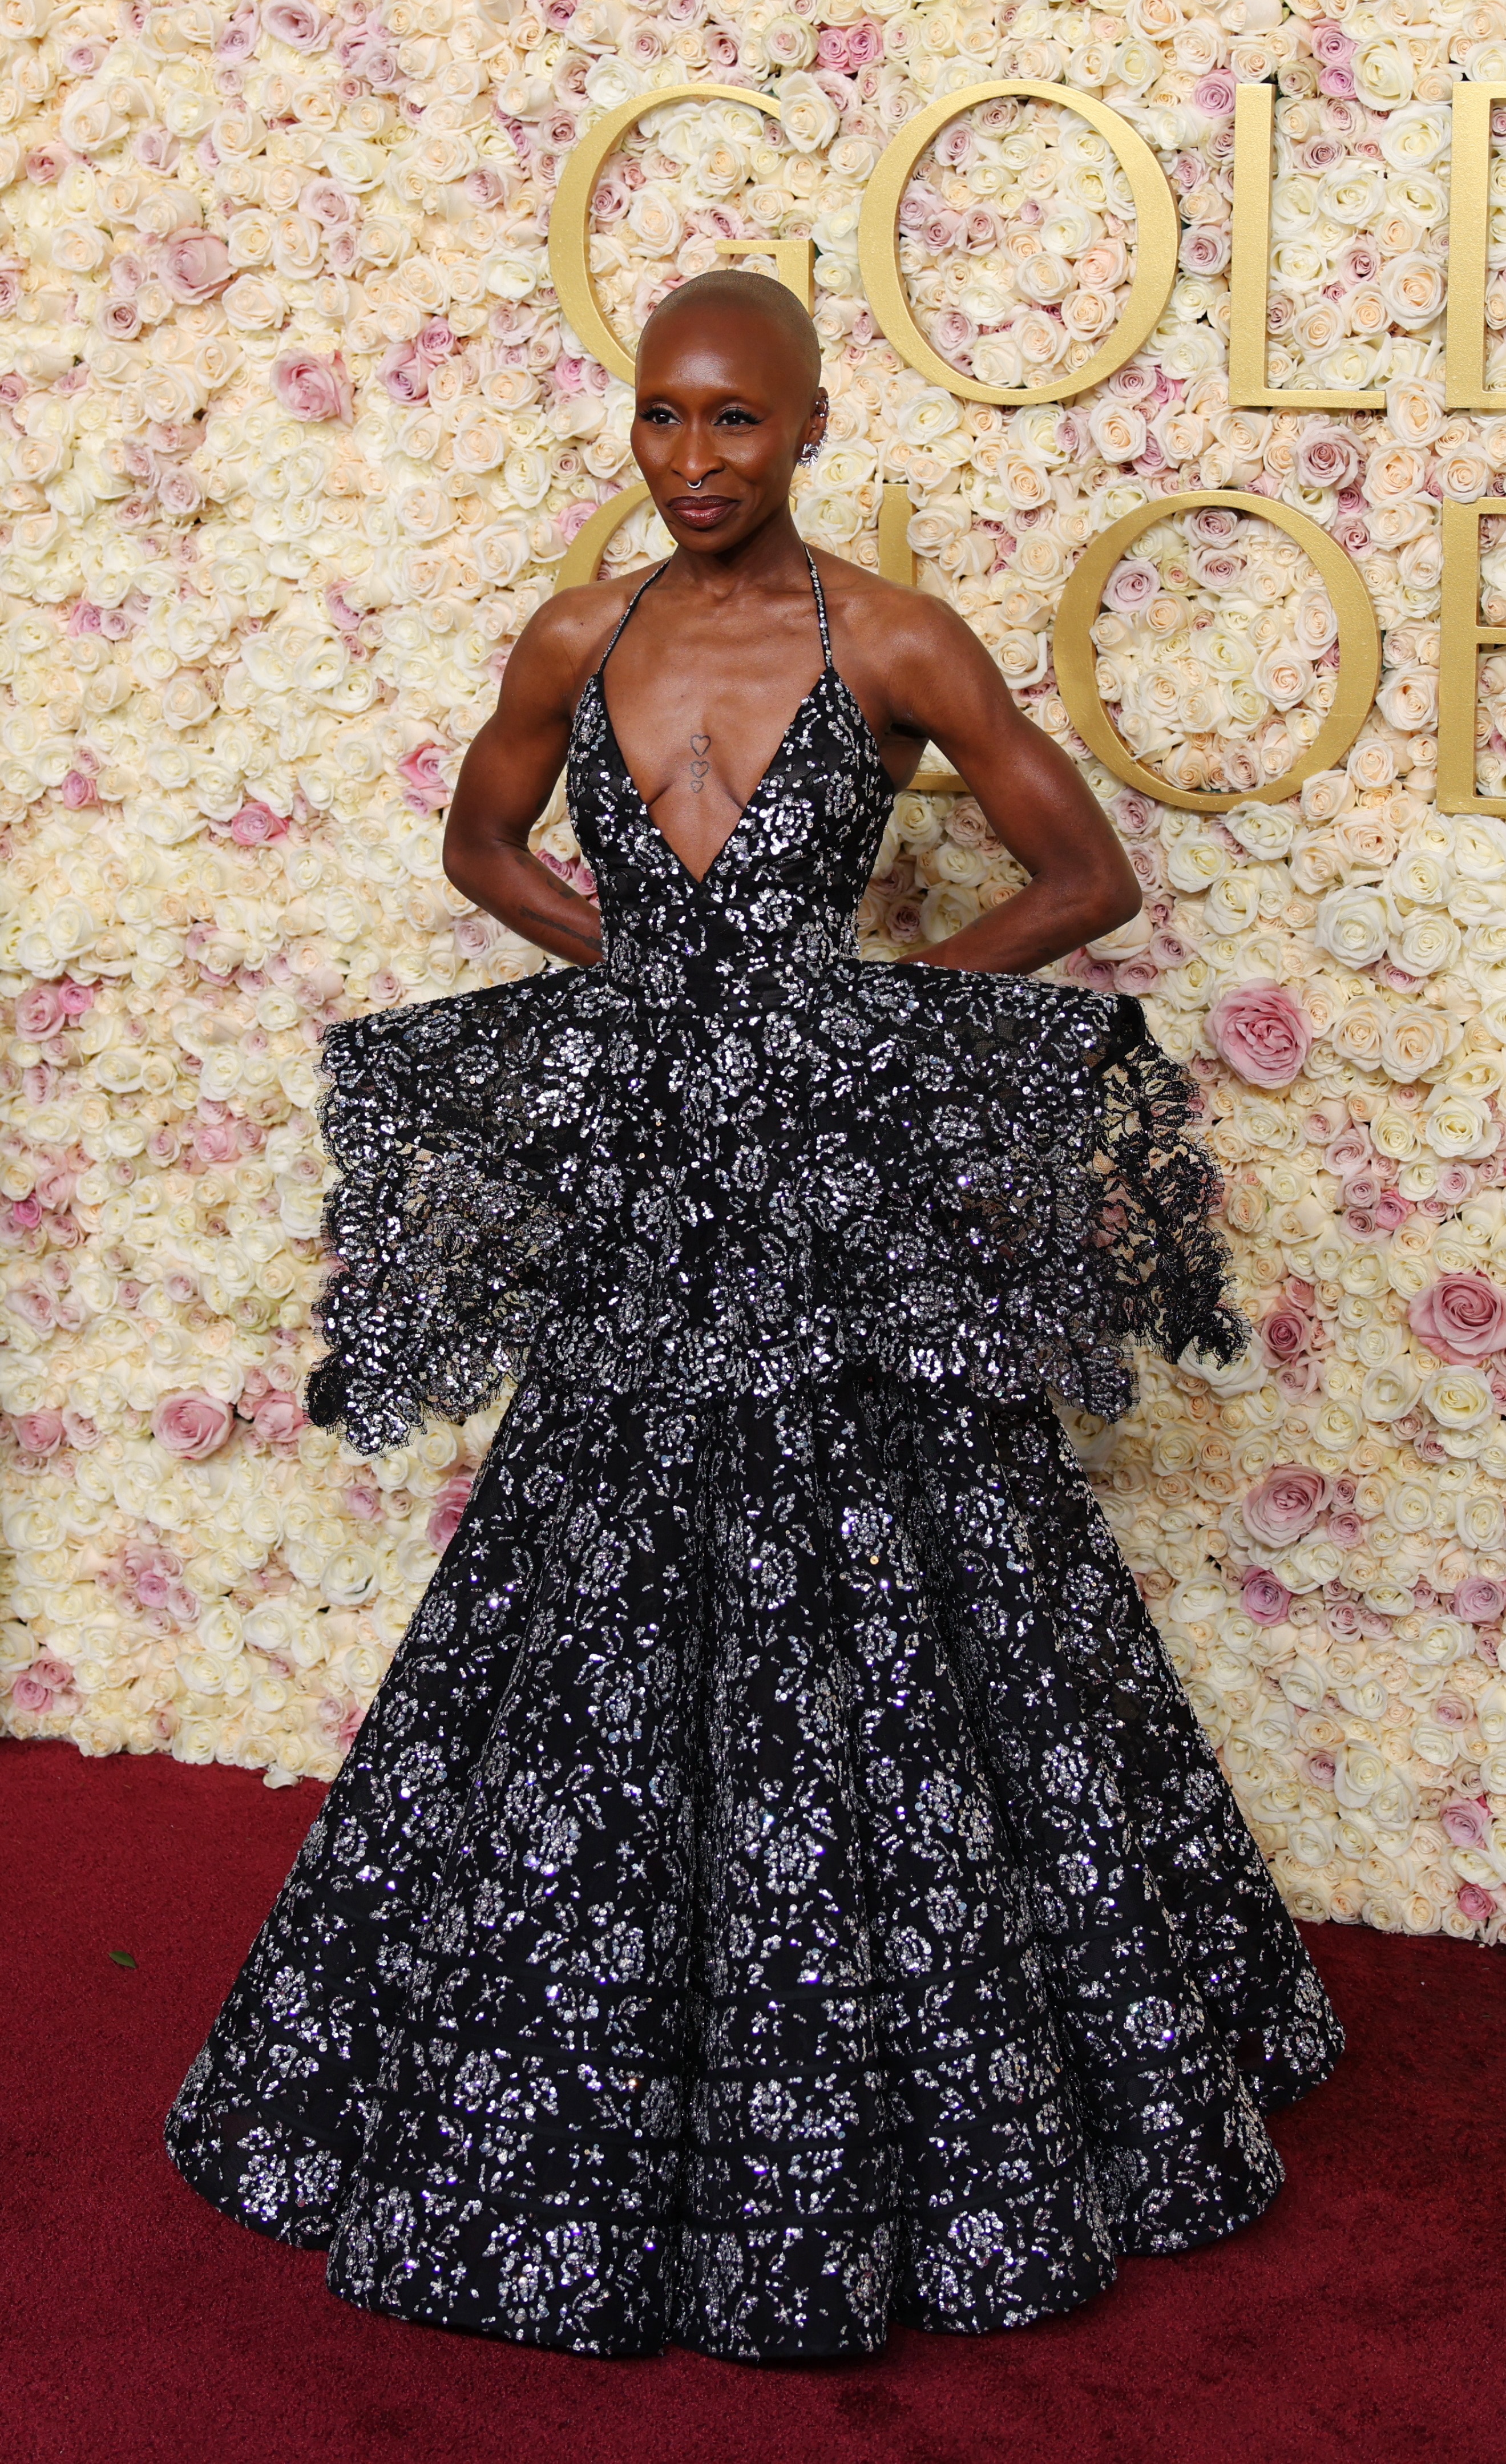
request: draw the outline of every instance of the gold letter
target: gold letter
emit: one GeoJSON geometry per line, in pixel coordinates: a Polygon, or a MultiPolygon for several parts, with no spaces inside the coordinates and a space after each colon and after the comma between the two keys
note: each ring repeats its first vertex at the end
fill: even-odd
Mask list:
{"type": "Polygon", "coordinates": [[[1506,82],[1462,82],[1453,88],[1446,358],[1446,406],[1457,409],[1506,409],[1506,391],[1485,388],[1485,313],[1491,209],[1491,121],[1494,106],[1506,99],[1506,82]]]}
{"type": "Polygon", "coordinates": [[[589,267],[589,217],[594,189],[603,166],[626,130],[649,111],[686,100],[720,99],[778,117],[778,102],[748,90],[709,83],[675,85],[631,99],[605,113],[565,157],[548,224],[550,275],[564,314],[579,340],[610,372],[631,384],[634,372],[632,357],[609,327],[595,294],[589,267]]]}
{"type": "Polygon", "coordinates": [[[778,282],[792,293],[808,314],[814,310],[814,242],[809,239],[740,239],[717,243],[717,254],[726,256],[752,253],[770,256],[775,264],[778,282]]]}
{"type": "Polygon", "coordinates": [[[583,524],[562,561],[554,587],[555,591],[594,582],[605,547],[617,529],[649,496],[648,485],[640,480],[630,484],[596,509],[583,524]]]}
{"type": "MultiPolygon", "coordinates": [[[[913,509],[908,486],[888,482],[881,489],[877,527],[878,571],[884,579],[902,587],[916,587],[916,558],[907,539],[913,509]]],[[[909,784],[916,793],[963,795],[970,792],[962,777],[953,770],[935,771],[921,768],[909,784]]]]}
{"type": "Polygon", "coordinates": [[[883,579],[903,587],[916,586],[916,559],[908,541],[908,528],[913,509],[908,486],[886,482],[881,491],[877,528],[878,570],[883,579]]]}
{"type": "Polygon", "coordinates": [[[1385,406],[1382,390],[1347,392],[1299,387],[1273,389],[1268,385],[1267,326],[1271,236],[1272,153],[1273,135],[1273,90],[1269,84],[1242,84],[1236,88],[1229,375],[1229,401],[1232,407],[1277,407],[1293,409],[1374,409],[1385,406]]]}
{"type": "Polygon", "coordinates": [[[1479,524],[1482,517],[1506,513],[1506,503],[1496,497],[1467,504],[1446,501],[1443,507],[1444,565],[1441,603],[1437,781],[1436,800],[1441,812],[1506,815],[1506,797],[1481,797],[1477,791],[1478,648],[1506,646],[1506,628],[1479,624],[1479,524]]]}
{"type": "Polygon", "coordinates": [[[1380,671],[1381,637],[1368,593],[1349,558],[1311,517],[1274,500],[1240,492],[1209,490],[1161,497],[1136,509],[1097,536],[1085,550],[1063,589],[1053,637],[1053,660],[1059,692],[1080,737],[1114,775],[1155,801],[1188,809],[1218,812],[1240,803],[1280,801],[1295,793],[1310,776],[1336,763],[1351,744],[1371,706],[1380,671]],[[1096,650],[1090,635],[1103,588],[1116,565],[1146,527],[1204,506],[1228,506],[1273,522],[1304,548],[1326,586],[1338,619],[1340,655],[1336,698],[1312,745],[1282,777],[1254,791],[1196,793],[1174,788],[1137,761],[1111,722],[1097,693],[1096,650]]]}
{"type": "Polygon", "coordinates": [[[1101,383],[1140,349],[1164,310],[1175,278],[1179,239],[1179,212],[1166,179],[1149,146],[1117,113],[1093,98],[1030,79],[984,83],[945,95],[912,118],[884,152],[868,184],[859,222],[859,261],[870,310],[898,354],[930,382],[969,400],[1021,406],[1069,399],[1101,383]],[[1137,214],[1136,271],[1125,308],[1114,332],[1082,366],[1072,372],[1059,372],[1040,386],[1009,389],[988,386],[953,369],[928,343],[912,316],[899,265],[897,219],[909,180],[924,149],[950,121],[980,103],[1007,97],[1063,103],[1105,136],[1128,180],[1137,214]]]}

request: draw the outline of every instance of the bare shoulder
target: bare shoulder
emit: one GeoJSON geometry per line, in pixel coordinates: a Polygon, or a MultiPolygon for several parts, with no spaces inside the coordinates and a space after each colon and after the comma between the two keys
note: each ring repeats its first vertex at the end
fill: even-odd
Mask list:
{"type": "Polygon", "coordinates": [[[879,671],[936,657],[954,662],[959,654],[986,655],[969,627],[946,603],[929,593],[889,582],[880,575],[824,551],[815,558],[832,619],[879,671]]]}
{"type": "Polygon", "coordinates": [[[536,611],[520,637],[508,668],[533,683],[547,680],[572,700],[597,663],[645,575],[636,571],[626,576],[572,587],[556,593],[536,611]]]}
{"type": "Polygon", "coordinates": [[[992,707],[995,725],[1003,715],[995,706],[1003,681],[986,649],[962,617],[943,601],[928,593],[890,583],[877,574],[824,554],[816,560],[832,619],[833,646],[838,666],[878,732],[931,736],[964,704],[992,707]]]}

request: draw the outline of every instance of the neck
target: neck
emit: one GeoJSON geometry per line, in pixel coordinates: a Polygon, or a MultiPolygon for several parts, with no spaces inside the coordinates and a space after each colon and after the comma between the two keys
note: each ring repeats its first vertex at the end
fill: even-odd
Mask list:
{"type": "Polygon", "coordinates": [[[684,588],[706,591],[713,599],[724,599],[745,589],[782,591],[796,585],[808,586],[808,554],[797,531],[787,500],[755,530],[729,548],[676,546],[666,576],[684,588]]]}

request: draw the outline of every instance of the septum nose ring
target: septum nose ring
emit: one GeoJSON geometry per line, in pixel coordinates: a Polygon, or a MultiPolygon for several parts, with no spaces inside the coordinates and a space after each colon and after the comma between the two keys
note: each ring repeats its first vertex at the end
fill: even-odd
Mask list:
{"type": "Polygon", "coordinates": [[[700,489],[704,484],[706,474],[702,474],[701,478],[686,482],[688,488],[694,491],[700,489]]]}

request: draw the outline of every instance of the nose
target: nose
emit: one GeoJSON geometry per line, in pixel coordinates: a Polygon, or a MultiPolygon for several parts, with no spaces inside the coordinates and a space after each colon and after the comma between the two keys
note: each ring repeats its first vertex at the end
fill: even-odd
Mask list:
{"type": "Polygon", "coordinates": [[[683,431],[681,446],[675,464],[675,473],[692,490],[700,488],[709,476],[723,467],[713,431],[708,428],[690,426],[683,431]]]}

